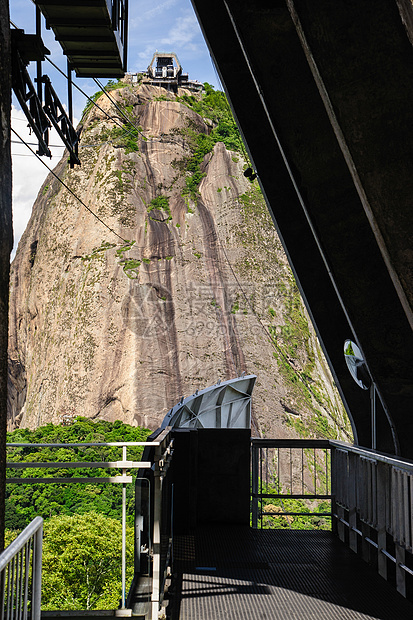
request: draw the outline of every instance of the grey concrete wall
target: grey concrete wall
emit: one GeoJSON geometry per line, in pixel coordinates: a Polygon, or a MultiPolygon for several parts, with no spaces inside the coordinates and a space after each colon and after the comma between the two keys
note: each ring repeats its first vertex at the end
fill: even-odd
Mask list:
{"type": "Polygon", "coordinates": [[[7,0],[3,0],[0,4],[0,113],[1,117],[0,136],[0,284],[0,548],[3,549],[4,539],[4,513],[6,456],[5,452],[7,413],[7,357],[8,323],[9,271],[11,250],[13,241],[12,228],[12,209],[11,194],[12,186],[10,136],[11,88],[9,5],[7,0]]]}

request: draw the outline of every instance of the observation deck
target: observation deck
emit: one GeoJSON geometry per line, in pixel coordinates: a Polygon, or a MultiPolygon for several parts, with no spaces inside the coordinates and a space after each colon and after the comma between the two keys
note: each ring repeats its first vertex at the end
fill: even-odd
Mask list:
{"type": "MultiPolygon", "coordinates": [[[[10,620],[20,617],[30,603],[33,620],[65,618],[134,617],[143,620],[157,620],[165,615],[172,620],[259,619],[281,619],[312,618],[364,620],[401,620],[413,618],[413,528],[411,494],[413,483],[413,463],[337,441],[251,439],[249,428],[167,428],[154,433],[146,443],[102,444],[122,448],[122,460],[108,463],[68,462],[9,462],[10,469],[56,468],[92,468],[121,469],[123,475],[114,477],[8,478],[11,483],[120,483],[122,487],[122,520],[126,518],[125,485],[135,482],[135,543],[134,576],[128,595],[125,580],[125,555],[122,551],[122,604],[118,610],[90,611],[55,610],[41,613],[39,586],[21,596],[30,571],[35,569],[35,583],[40,584],[41,548],[41,518],[37,517],[0,557],[5,617],[10,620]],[[136,445],[145,445],[141,461],[129,461],[125,450],[136,445]],[[308,519],[303,529],[299,529],[300,518],[308,519]],[[138,470],[135,480],[128,474],[132,469],[138,470]]],[[[99,444],[63,444],[76,448],[99,444]]],[[[57,449],[62,444],[46,444],[57,449]]]]}
{"type": "Polygon", "coordinates": [[[223,618],[231,620],[246,618],[250,620],[292,620],[311,618],[361,620],[382,620],[407,619],[413,617],[413,604],[407,601],[329,531],[313,531],[282,529],[270,530],[256,530],[246,527],[222,526],[213,528],[204,526],[197,529],[194,534],[177,538],[175,545],[175,576],[168,606],[167,617],[173,620],[213,620],[223,618]]]}

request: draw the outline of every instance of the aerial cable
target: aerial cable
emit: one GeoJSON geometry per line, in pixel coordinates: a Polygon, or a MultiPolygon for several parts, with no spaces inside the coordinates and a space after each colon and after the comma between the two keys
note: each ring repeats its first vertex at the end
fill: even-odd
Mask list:
{"type": "MultiPolygon", "coordinates": [[[[101,143],[91,144],[87,144],[79,145],[79,148],[90,148],[100,146],[103,144],[112,144],[112,142],[99,142],[101,143]]],[[[50,144],[47,145],[51,148],[61,148],[65,149],[67,147],[63,144],[58,145],[50,144]]],[[[21,142],[17,140],[11,140],[10,142],[13,144],[21,144],[21,142]]],[[[31,146],[37,146],[38,144],[39,143],[35,143],[27,142],[25,143],[31,146]]],[[[17,154],[12,154],[13,156],[17,154]]]]}
{"type": "MultiPolygon", "coordinates": [[[[66,148],[64,144],[58,145],[56,145],[48,144],[49,147],[54,148],[66,148]]],[[[21,144],[21,142],[17,140],[11,140],[10,142],[13,144],[21,144]]],[[[26,142],[28,143],[25,143],[31,146],[37,146],[37,143],[26,142]]]]}
{"type": "MultiPolygon", "coordinates": [[[[123,125],[119,123],[117,119],[109,114],[90,97],[73,81],[72,82],[73,86],[83,95],[87,98],[90,103],[91,103],[103,113],[107,118],[115,123],[119,127],[124,131],[133,137],[137,137],[129,130],[123,125]]],[[[48,57],[44,58],[67,80],[69,79],[67,75],[52,61],[48,57]]]]}
{"type": "Polygon", "coordinates": [[[118,111],[126,120],[128,123],[132,125],[141,136],[147,140],[148,139],[131,120],[125,112],[118,104],[115,99],[114,100],[106,89],[97,78],[93,78],[94,81],[101,90],[107,97],[118,111]]]}
{"type": "Polygon", "coordinates": [[[21,137],[12,127],[11,130],[32,153],[49,171],[69,192],[84,208],[104,226],[124,243],[129,243],[129,241],[125,239],[120,235],[111,227],[107,224],[95,213],[88,207],[82,199],[78,197],[64,181],[47,165],[44,161],[21,137]]]}
{"type": "MultiPolygon", "coordinates": [[[[133,137],[135,137],[133,133],[126,128],[121,124],[117,122],[117,119],[111,116],[80,88],[76,83],[72,81],[73,86],[84,96],[88,99],[88,101],[100,110],[108,119],[112,121],[117,125],[124,131],[129,134],[133,137]]],[[[69,79],[68,75],[64,73],[64,71],[59,68],[51,59],[45,56],[45,60],[49,62],[66,80],[70,80],[69,79]]],[[[17,29],[19,28],[10,20],[10,23],[17,29]]],[[[138,129],[135,127],[136,131],[138,129]]]]}
{"type": "Polygon", "coordinates": [[[319,402],[313,391],[303,375],[291,364],[288,358],[276,343],[270,332],[263,323],[253,307],[244,290],[235,272],[229,259],[223,243],[217,234],[217,238],[222,249],[226,260],[237,284],[245,300],[263,331],[268,338],[270,343],[276,351],[282,357],[284,362],[290,367],[300,380],[316,401],[324,410],[333,421],[348,438],[349,436],[348,431],[341,425],[325,405],[319,402]]]}

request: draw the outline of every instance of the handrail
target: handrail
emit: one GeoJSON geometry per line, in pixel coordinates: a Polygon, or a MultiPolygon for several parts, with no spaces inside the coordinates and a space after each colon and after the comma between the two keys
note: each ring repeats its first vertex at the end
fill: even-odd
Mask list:
{"type": "Polygon", "coordinates": [[[331,444],[331,441],[326,439],[279,439],[259,438],[251,437],[251,444],[260,447],[267,448],[265,447],[274,448],[278,447],[289,448],[329,448],[331,444]]]}
{"type": "Polygon", "coordinates": [[[26,527],[10,545],[8,545],[0,555],[0,571],[4,570],[6,566],[17,552],[21,550],[24,545],[36,532],[43,525],[43,521],[42,517],[35,517],[35,519],[29,524],[26,527]]]}
{"type": "MultiPolygon", "coordinates": [[[[61,477],[54,477],[6,478],[6,483],[30,484],[45,483],[122,483],[122,610],[126,610],[126,593],[125,589],[126,565],[126,484],[133,483],[132,475],[126,475],[127,470],[153,470],[156,479],[155,488],[160,483],[162,488],[162,480],[168,469],[172,453],[172,442],[170,436],[170,427],[166,427],[159,434],[154,441],[138,442],[94,442],[72,443],[8,443],[7,447],[37,448],[41,447],[54,448],[109,447],[117,447],[122,448],[122,457],[120,461],[81,462],[68,461],[56,462],[8,462],[7,467],[11,469],[79,469],[121,469],[121,475],[109,477],[61,477]],[[127,447],[140,447],[155,448],[154,458],[144,461],[132,461],[127,459],[127,447]]],[[[154,579],[154,589],[157,593],[162,585],[163,566],[161,568],[160,548],[160,541],[156,540],[157,545],[153,546],[153,562],[158,564],[159,569],[154,579]]],[[[157,497],[155,491],[155,502],[162,502],[162,497],[157,497]]],[[[161,599],[158,592],[156,599],[157,605],[161,599]]],[[[158,512],[160,516],[160,507],[157,507],[158,512]]],[[[20,617],[15,620],[26,620],[20,617]]],[[[8,616],[6,620],[14,620],[8,616]]]]}
{"type": "Polygon", "coordinates": [[[405,469],[413,472],[413,460],[395,457],[391,455],[371,449],[357,446],[336,440],[329,440],[329,442],[332,447],[347,451],[368,458],[372,458],[378,462],[381,462],[396,467],[405,469]]]}
{"type": "Polygon", "coordinates": [[[262,528],[265,524],[263,517],[315,516],[320,517],[332,517],[331,507],[328,512],[316,511],[309,508],[298,511],[286,509],[282,500],[301,500],[332,501],[331,486],[331,473],[330,460],[331,444],[329,440],[323,439],[285,439],[251,438],[252,457],[251,484],[251,511],[252,527],[256,529],[260,520],[262,528]],[[269,512],[265,510],[265,499],[272,499],[279,500],[281,504],[280,510],[269,512]],[[323,451],[323,468],[321,471],[316,455],[317,450],[323,451]],[[298,450],[298,458],[292,459],[292,450],[298,450]],[[306,450],[313,451],[313,457],[310,462],[306,450]],[[311,481],[308,474],[313,467],[311,481]],[[275,489],[267,488],[269,483],[275,489]],[[281,456],[287,454],[287,459],[281,456]]]}
{"type": "Polygon", "coordinates": [[[37,516],[6,549],[0,554],[1,594],[2,603],[0,612],[2,619],[11,620],[26,620],[28,615],[29,591],[29,579],[30,567],[32,568],[31,609],[31,620],[40,620],[41,614],[41,576],[42,554],[43,519],[37,516]]]}
{"type": "Polygon", "coordinates": [[[7,447],[77,447],[117,447],[128,446],[132,447],[141,446],[145,447],[148,446],[156,446],[160,445],[160,441],[153,441],[149,442],[96,442],[86,443],[82,442],[74,443],[31,443],[27,442],[23,443],[7,443],[7,447]]]}

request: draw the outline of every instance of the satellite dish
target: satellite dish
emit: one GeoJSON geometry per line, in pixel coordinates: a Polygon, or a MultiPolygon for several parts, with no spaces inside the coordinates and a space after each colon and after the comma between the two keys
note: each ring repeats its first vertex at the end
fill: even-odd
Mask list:
{"type": "Polygon", "coordinates": [[[347,366],[351,375],[355,381],[362,389],[367,390],[371,387],[371,380],[365,361],[359,348],[352,340],[346,340],[344,344],[344,354],[347,366]]]}

